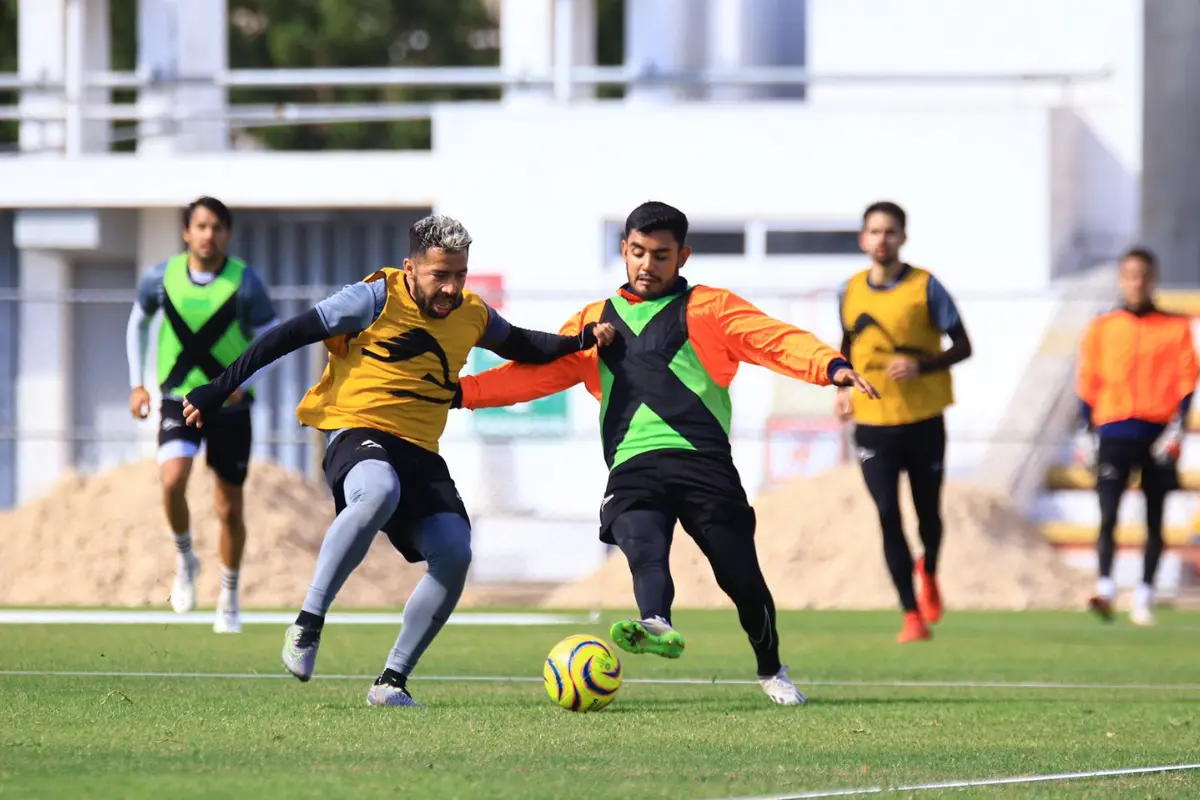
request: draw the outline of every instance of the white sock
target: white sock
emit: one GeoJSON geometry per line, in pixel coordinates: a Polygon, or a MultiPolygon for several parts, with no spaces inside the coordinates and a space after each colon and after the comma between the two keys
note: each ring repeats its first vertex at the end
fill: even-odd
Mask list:
{"type": "Polygon", "coordinates": [[[227,597],[236,599],[238,592],[239,570],[235,569],[231,569],[223,565],[221,566],[221,581],[222,593],[227,597]]]}
{"type": "Polygon", "coordinates": [[[1102,577],[1097,580],[1096,589],[1097,595],[1105,599],[1111,600],[1115,597],[1116,591],[1115,581],[1110,577],[1102,577]]]}
{"type": "Polygon", "coordinates": [[[1139,607],[1150,608],[1153,603],[1153,587],[1146,583],[1142,583],[1135,588],[1134,595],[1134,604],[1139,607]]]}
{"type": "Polygon", "coordinates": [[[177,571],[182,572],[190,571],[189,557],[193,555],[193,551],[192,538],[189,529],[181,533],[172,532],[171,534],[174,540],[177,553],[177,571]]]}
{"type": "Polygon", "coordinates": [[[189,530],[186,530],[181,533],[172,532],[172,536],[174,540],[177,552],[181,556],[192,552],[192,538],[189,530]]]}

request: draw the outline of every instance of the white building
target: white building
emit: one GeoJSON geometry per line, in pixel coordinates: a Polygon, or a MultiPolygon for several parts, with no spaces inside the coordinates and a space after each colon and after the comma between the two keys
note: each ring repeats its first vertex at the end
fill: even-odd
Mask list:
{"type": "MultiPolygon", "coordinates": [[[[178,249],[179,207],[198,195],[213,194],[235,209],[235,249],[281,290],[283,314],[298,312],[317,295],[403,256],[405,227],[431,208],[464,219],[475,237],[472,270],[504,275],[506,314],[521,324],[556,328],[574,309],[623,282],[616,247],[620,222],[632,207],[651,197],[682,206],[709,254],[688,263],[691,280],[726,285],[835,344],[840,338],[832,289],[862,262],[850,248],[863,206],[882,197],[899,201],[911,215],[908,260],[932,268],[959,299],[978,354],[956,371],[959,402],[950,413],[952,472],[987,478],[1017,406],[1034,432],[1044,420],[1017,394],[1051,322],[1089,299],[1063,296],[1060,279],[1114,254],[1136,233],[1141,162],[1142,1],[1070,0],[627,0],[627,69],[634,74],[689,74],[686,85],[634,85],[624,101],[597,101],[587,89],[594,32],[589,0],[505,0],[501,4],[502,75],[546,80],[507,89],[504,102],[443,104],[432,109],[433,147],[430,151],[291,153],[229,150],[226,53],[224,0],[141,0],[139,77],[109,74],[106,0],[20,0],[20,77],[63,86],[22,92],[21,153],[0,163],[0,288],[18,286],[26,301],[0,305],[0,506],[42,493],[68,467],[96,469],[152,450],[153,430],[129,419],[125,370],[114,367],[137,274],[178,249]],[[134,154],[109,153],[94,117],[106,114],[108,87],[152,75],[210,79],[148,85],[139,95],[145,135],[134,154]],[[62,303],[66,291],[116,289],[121,303],[62,303]],[[811,74],[806,89],[764,85],[789,70],[811,74]],[[199,116],[175,134],[162,118],[199,116]]],[[[567,436],[482,445],[467,414],[453,415],[444,449],[466,499],[534,509],[543,520],[579,520],[581,540],[590,540],[604,472],[595,433],[595,404],[578,389],[570,392],[567,436]],[[538,478],[487,485],[489,469],[538,478]],[[562,471],[538,466],[576,464],[579,473],[548,487],[562,471]]],[[[737,459],[752,492],[795,460],[788,446],[766,447],[768,427],[816,428],[832,406],[830,394],[780,393],[768,372],[749,367],[735,389],[737,459]]],[[[259,451],[298,469],[312,466],[312,445],[268,442],[269,438],[312,442],[295,424],[292,409],[313,376],[313,355],[296,354],[268,380],[257,414],[259,451]]]]}

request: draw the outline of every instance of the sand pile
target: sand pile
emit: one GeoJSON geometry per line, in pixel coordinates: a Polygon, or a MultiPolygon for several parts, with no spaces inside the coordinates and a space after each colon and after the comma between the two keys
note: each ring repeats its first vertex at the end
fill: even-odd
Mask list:
{"type": "MultiPolygon", "coordinates": [[[[878,519],[857,466],[836,469],[817,478],[798,480],[760,497],[757,503],[759,560],[779,608],[897,608],[897,598],[884,563],[878,519]]],[[[943,496],[944,539],[939,570],[944,601],[950,609],[1017,609],[1078,607],[1092,584],[1087,576],[1061,562],[1048,542],[1004,499],[970,486],[946,485],[943,496]]],[[[549,607],[627,607],[633,605],[632,584],[624,556],[615,551],[605,564],[586,580],[554,590],[543,604],[549,607]]],[[[691,539],[680,530],[676,535],[671,560],[678,607],[732,607],[711,576],[711,568],[691,539]]],[[[921,553],[907,482],[901,482],[905,528],[915,553],[921,553]]]]}
{"type": "MultiPolygon", "coordinates": [[[[6,580],[0,582],[0,605],[94,605],[127,606],[163,605],[168,602],[175,562],[174,547],[164,517],[156,464],[147,460],[95,476],[68,476],[47,495],[15,510],[0,513],[0,560],[6,580]]],[[[246,488],[248,541],[241,576],[242,603],[249,607],[297,607],[302,602],[326,528],[333,518],[333,504],[326,490],[270,462],[254,461],[246,488]]],[[[378,536],[366,559],[338,595],[337,606],[399,608],[424,572],[423,565],[409,565],[382,536],[378,536]]],[[[202,563],[197,604],[214,607],[219,589],[218,527],[212,508],[212,477],[199,462],[188,487],[194,545],[202,563]]]]}

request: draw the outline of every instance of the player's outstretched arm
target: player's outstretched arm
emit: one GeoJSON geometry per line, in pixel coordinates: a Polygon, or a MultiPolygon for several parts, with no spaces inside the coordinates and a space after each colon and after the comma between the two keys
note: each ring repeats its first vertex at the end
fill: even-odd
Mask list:
{"type": "MultiPolygon", "coordinates": [[[[538,399],[566,390],[587,379],[588,373],[596,371],[596,349],[575,347],[573,351],[542,364],[508,363],[472,376],[463,376],[460,380],[460,389],[452,405],[456,408],[475,409],[507,406],[538,399]]],[[[589,326],[582,324],[583,311],[566,321],[557,336],[572,342],[589,326]]],[[[595,326],[593,331],[602,346],[612,342],[611,326],[595,326]]],[[[499,350],[493,350],[503,356],[499,350]]]]}
{"type": "Polygon", "coordinates": [[[353,283],[306,311],[270,328],[252,341],[248,348],[213,381],[192,391],[185,400],[184,413],[187,424],[201,426],[205,417],[218,411],[231,394],[257,372],[270,364],[299,349],[328,339],[361,331],[370,326],[381,312],[386,298],[386,282],[353,283]]]}
{"type": "Polygon", "coordinates": [[[738,295],[718,289],[720,296],[712,303],[714,323],[728,349],[738,360],[767,368],[779,374],[821,386],[832,385],[855,388],[871,397],[878,397],[878,391],[855,371],[843,354],[826,345],[814,334],[771,317],[738,295]]]}
{"type": "Polygon", "coordinates": [[[577,330],[572,328],[571,332],[557,334],[527,329],[512,325],[490,306],[487,326],[477,346],[487,349],[512,362],[540,365],[597,346],[605,346],[611,343],[615,335],[615,329],[608,323],[589,322],[577,330]]]}

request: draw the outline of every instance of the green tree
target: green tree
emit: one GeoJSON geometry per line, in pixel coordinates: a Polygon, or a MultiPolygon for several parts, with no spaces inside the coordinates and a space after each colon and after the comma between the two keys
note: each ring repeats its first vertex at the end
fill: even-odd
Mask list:
{"type": "MultiPolygon", "coordinates": [[[[489,31],[496,29],[481,0],[278,0],[232,0],[230,7],[230,66],[234,68],[309,67],[355,67],[498,66],[498,50],[489,46],[489,31]]],[[[254,135],[270,148],[292,150],[429,148],[430,132],[427,120],[387,123],[358,123],[296,126],[259,129],[254,135]]],[[[316,88],[304,90],[237,90],[231,94],[230,102],[401,103],[456,99],[485,99],[499,97],[495,90],[429,89],[406,87],[360,88],[316,88]]]]}
{"type": "MultiPolygon", "coordinates": [[[[0,73],[12,73],[18,69],[17,53],[17,43],[18,39],[16,19],[18,0],[0,0],[0,73]]],[[[8,149],[17,141],[18,129],[16,122],[0,121],[0,149],[8,149]]],[[[10,107],[19,101],[16,93],[0,91],[0,108],[10,107]]]]}
{"type": "MultiPolygon", "coordinates": [[[[481,0],[229,0],[229,47],[231,68],[495,66],[499,63],[497,20],[491,18],[481,0]]],[[[427,148],[430,144],[430,129],[426,120],[386,123],[353,123],[256,128],[252,134],[268,148],[288,150],[427,148]]],[[[302,90],[236,90],[229,102],[265,104],[291,102],[347,103],[395,103],[463,99],[495,99],[500,92],[488,89],[424,89],[408,87],[345,89],[318,87],[302,90]]],[[[109,0],[113,71],[133,71],[137,60],[137,0],[109,0]]],[[[619,65],[623,61],[624,0],[597,0],[598,64],[619,65]]],[[[17,0],[0,0],[0,73],[17,70],[17,0]]],[[[134,123],[114,125],[115,149],[133,150],[134,123]]],[[[11,146],[17,139],[17,123],[0,122],[0,147],[11,146]]],[[[136,91],[114,92],[114,103],[135,103],[136,91]]],[[[619,88],[601,87],[601,97],[619,97],[624,93],[619,88]]],[[[0,93],[0,105],[17,103],[17,93],[0,93]]]]}

